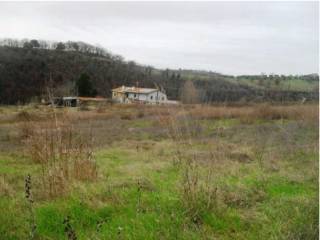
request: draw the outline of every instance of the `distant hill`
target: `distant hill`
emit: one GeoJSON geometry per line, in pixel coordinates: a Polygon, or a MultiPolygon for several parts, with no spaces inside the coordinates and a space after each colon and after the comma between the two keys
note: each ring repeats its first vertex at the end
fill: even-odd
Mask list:
{"type": "Polygon", "coordinates": [[[139,85],[154,86],[147,72],[147,69],[139,66],[133,62],[125,62],[119,56],[107,55],[106,56],[76,51],[56,50],[32,48],[8,47],[0,47],[0,102],[5,103],[25,102],[30,100],[33,96],[39,96],[47,94],[47,89],[54,89],[55,94],[59,95],[72,94],[76,94],[75,87],[75,83],[82,73],[88,74],[99,96],[110,96],[110,92],[111,88],[121,85],[132,85],[139,81],[139,85]]]}
{"type": "Polygon", "coordinates": [[[165,89],[170,99],[179,99],[181,87],[190,79],[198,90],[201,102],[222,101],[236,101],[241,99],[250,100],[267,96],[266,92],[300,91],[306,94],[317,91],[319,80],[319,75],[293,76],[262,75],[254,76],[230,76],[212,72],[181,69],[177,70],[167,69],[163,70],[137,64],[133,61],[125,61],[123,57],[111,53],[102,48],[81,42],[50,42],[34,40],[19,40],[5,39],[0,42],[0,104],[6,104],[25,103],[36,97],[46,96],[49,88],[56,95],[77,95],[76,83],[82,74],[88,75],[97,95],[106,97],[110,97],[112,88],[123,85],[138,85],[142,87],[159,87],[165,89]]]}

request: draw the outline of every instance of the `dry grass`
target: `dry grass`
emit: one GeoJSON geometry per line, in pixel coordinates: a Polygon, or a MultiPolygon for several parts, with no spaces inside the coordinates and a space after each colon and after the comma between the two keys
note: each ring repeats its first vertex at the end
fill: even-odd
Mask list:
{"type": "MultiPolygon", "coordinates": [[[[97,233],[97,239],[131,237],[139,239],[152,238],[173,239],[180,235],[184,240],[191,234],[197,239],[215,238],[224,239],[268,239],[277,236],[284,239],[293,239],[297,236],[306,239],[313,239],[318,228],[317,205],[307,199],[317,193],[318,164],[314,156],[318,149],[316,126],[309,126],[308,121],[316,123],[318,110],[316,105],[273,106],[260,104],[248,106],[170,106],[118,105],[106,106],[102,110],[92,108],[88,111],[80,111],[76,108],[55,109],[56,114],[52,114],[53,109],[42,111],[49,117],[45,120],[19,118],[11,128],[20,123],[25,146],[34,164],[27,158],[13,157],[3,162],[5,174],[0,180],[0,196],[5,196],[3,203],[5,214],[1,219],[6,239],[19,228],[28,233],[28,228],[23,228],[15,221],[26,221],[24,217],[4,208],[14,206],[22,208],[16,200],[22,193],[22,179],[31,172],[35,206],[41,218],[37,219],[39,238],[59,239],[76,236],[83,238],[92,238],[98,224],[101,232],[97,233]],[[97,155],[100,170],[98,179],[91,135],[102,148],[97,155]],[[131,120],[121,119],[121,113],[128,113],[132,116],[131,120]],[[124,229],[121,236],[115,232],[119,225],[124,229]],[[69,225],[67,218],[62,226],[65,216],[71,216],[69,225]],[[89,184],[79,181],[91,181],[97,179],[89,184]],[[13,202],[8,206],[6,198],[13,202]],[[161,218],[153,218],[158,215],[161,210],[161,218]],[[43,231],[52,228],[52,232],[43,231]]],[[[27,112],[31,115],[40,113],[37,108],[27,112]]],[[[22,234],[11,237],[27,239],[22,234]]],[[[0,137],[4,139],[6,131],[2,130],[0,137]]],[[[6,142],[13,143],[11,138],[6,142]]],[[[101,148],[95,144],[95,149],[101,148]]]]}
{"type": "Polygon", "coordinates": [[[0,177],[0,197],[8,196],[10,197],[14,195],[14,190],[7,180],[5,176],[5,175],[1,176],[0,177]]]}
{"type": "Polygon", "coordinates": [[[218,202],[218,194],[213,171],[215,159],[215,155],[212,154],[205,156],[211,159],[206,159],[206,168],[202,168],[202,156],[201,152],[193,151],[192,147],[194,144],[193,139],[201,130],[201,126],[197,124],[185,110],[175,111],[178,109],[168,109],[169,115],[159,115],[158,118],[159,124],[163,127],[167,128],[168,137],[175,143],[176,150],[173,155],[173,164],[179,167],[181,174],[181,179],[180,183],[181,195],[180,199],[185,211],[186,216],[195,224],[201,224],[203,220],[203,214],[208,211],[216,211],[218,202]]]}
{"type": "Polygon", "coordinates": [[[249,123],[255,121],[259,119],[267,120],[286,119],[290,119],[307,121],[316,122],[318,118],[319,112],[318,105],[314,104],[305,105],[277,106],[273,106],[269,104],[255,104],[257,105],[249,106],[236,107],[228,106],[204,106],[198,105],[193,108],[189,110],[191,116],[195,119],[217,119],[234,118],[238,118],[245,123],[249,123]]]}
{"type": "Polygon", "coordinates": [[[144,112],[140,110],[137,114],[137,118],[142,118],[146,115],[145,114],[144,112]]]}
{"type": "MultiPolygon", "coordinates": [[[[167,108],[168,115],[158,115],[158,124],[167,129],[168,136],[175,144],[175,151],[173,155],[173,163],[180,169],[181,175],[180,187],[181,191],[181,200],[182,204],[186,210],[186,214],[194,223],[198,224],[202,222],[202,214],[208,211],[218,213],[225,206],[234,206],[243,207],[252,206],[257,202],[262,201],[265,197],[265,193],[262,187],[247,189],[248,188],[241,189],[241,186],[235,190],[231,190],[227,188],[222,189],[217,183],[219,178],[219,171],[224,172],[222,168],[247,164],[257,160],[262,172],[267,171],[266,151],[265,147],[259,147],[259,154],[255,152],[254,146],[249,147],[229,144],[222,142],[216,142],[211,149],[202,152],[193,149],[193,146],[198,145],[197,136],[201,136],[201,125],[198,120],[209,119],[226,119],[235,118],[240,119],[240,123],[253,123],[258,120],[297,120],[303,123],[317,123],[318,115],[318,105],[273,106],[268,104],[256,104],[258,105],[237,107],[227,106],[205,106],[197,105],[173,109],[167,108]]],[[[261,176],[261,185],[264,181],[263,173],[261,176]]],[[[273,172],[277,168],[270,168],[273,172]]],[[[269,138],[266,134],[263,138],[269,138]]]]}
{"type": "MultiPolygon", "coordinates": [[[[185,158],[180,160],[181,164],[182,175],[181,188],[182,189],[181,200],[182,204],[186,210],[186,213],[193,223],[199,224],[202,223],[202,217],[205,212],[210,211],[216,211],[218,203],[218,189],[215,185],[213,172],[211,166],[205,170],[201,168],[196,155],[191,158],[185,158]]],[[[181,157],[181,155],[178,156],[181,157]]]]}
{"type": "Polygon", "coordinates": [[[73,180],[95,180],[97,177],[97,170],[96,163],[94,159],[92,144],[92,136],[83,134],[75,131],[71,123],[66,119],[56,119],[53,121],[48,121],[41,123],[35,123],[31,121],[23,123],[22,134],[25,139],[24,141],[27,153],[34,162],[41,165],[42,176],[40,181],[42,186],[42,194],[46,197],[50,198],[66,194],[73,180]]]}
{"type": "Polygon", "coordinates": [[[130,112],[122,112],[124,113],[120,113],[120,118],[123,120],[131,120],[135,118],[135,114],[130,112]]]}

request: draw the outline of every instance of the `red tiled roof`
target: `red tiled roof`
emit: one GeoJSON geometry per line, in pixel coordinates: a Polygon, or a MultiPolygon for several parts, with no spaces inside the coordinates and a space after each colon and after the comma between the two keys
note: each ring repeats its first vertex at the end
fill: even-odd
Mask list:
{"type": "Polygon", "coordinates": [[[158,89],[148,88],[143,88],[131,87],[127,87],[124,86],[117,88],[111,90],[114,92],[128,93],[126,92],[134,93],[149,93],[153,92],[158,91],[158,89]]]}

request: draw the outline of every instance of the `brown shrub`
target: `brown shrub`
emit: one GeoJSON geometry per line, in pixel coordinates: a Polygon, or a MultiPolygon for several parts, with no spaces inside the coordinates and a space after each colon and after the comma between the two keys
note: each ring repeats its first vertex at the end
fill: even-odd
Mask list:
{"type": "Polygon", "coordinates": [[[92,137],[75,131],[70,123],[64,119],[35,124],[29,121],[32,131],[26,139],[25,142],[27,152],[34,162],[41,165],[42,173],[41,182],[42,192],[45,197],[53,197],[63,195],[67,193],[73,180],[95,180],[97,177],[97,169],[92,148],[92,137]]]}
{"type": "Polygon", "coordinates": [[[33,124],[29,124],[32,122],[23,122],[19,124],[18,123],[19,135],[22,140],[25,139],[29,137],[33,134],[34,128],[33,129],[33,124]]]}
{"type": "Polygon", "coordinates": [[[87,103],[81,103],[80,107],[79,108],[80,111],[89,111],[90,109],[87,103]]]}
{"type": "Polygon", "coordinates": [[[154,124],[156,126],[160,125],[162,127],[168,127],[170,123],[171,125],[172,121],[172,117],[170,116],[166,116],[168,115],[164,116],[161,115],[159,116],[158,117],[154,124]]]}
{"type": "Polygon", "coordinates": [[[272,120],[283,119],[288,117],[289,116],[285,114],[285,112],[278,108],[276,108],[267,104],[263,104],[259,105],[256,105],[253,109],[252,113],[251,114],[253,118],[259,119],[272,120]]]}
{"type": "Polygon", "coordinates": [[[74,177],[79,180],[89,180],[96,179],[97,177],[97,166],[95,163],[95,161],[88,156],[88,158],[84,160],[76,161],[74,163],[74,177]]]}
{"type": "Polygon", "coordinates": [[[202,218],[203,214],[209,210],[212,211],[216,211],[218,203],[218,190],[214,182],[213,172],[209,168],[205,171],[201,169],[196,157],[194,157],[189,159],[185,158],[181,160],[182,164],[182,174],[181,189],[182,187],[181,200],[183,205],[186,210],[186,213],[193,223],[198,224],[202,224],[202,218]]]}
{"type": "Polygon", "coordinates": [[[98,113],[104,113],[106,110],[105,106],[103,105],[98,105],[96,111],[98,113]]]}
{"type": "Polygon", "coordinates": [[[34,121],[38,121],[42,120],[46,118],[41,112],[31,112],[31,113],[24,110],[22,110],[15,115],[15,119],[12,120],[16,122],[34,121]]]}
{"type": "Polygon", "coordinates": [[[144,112],[140,110],[137,115],[137,118],[143,118],[145,116],[144,112]]]}
{"type": "Polygon", "coordinates": [[[246,107],[236,107],[216,106],[204,106],[198,105],[194,108],[190,110],[190,114],[193,118],[198,119],[213,119],[232,118],[239,117],[248,114],[250,110],[250,108],[246,107]]]}
{"type": "Polygon", "coordinates": [[[12,187],[9,183],[7,179],[6,180],[5,175],[1,176],[0,174],[0,197],[9,196],[9,197],[13,196],[14,192],[12,187]]]}
{"type": "Polygon", "coordinates": [[[129,112],[124,112],[120,114],[120,118],[123,120],[130,120],[134,119],[134,114],[129,112]]]}
{"type": "Polygon", "coordinates": [[[241,122],[246,123],[251,123],[259,119],[266,120],[289,119],[307,121],[316,122],[318,118],[319,114],[318,104],[314,104],[298,105],[298,104],[286,106],[287,105],[282,105],[274,106],[269,104],[263,103],[265,104],[258,104],[250,106],[242,106],[238,107],[228,106],[208,106],[196,105],[195,107],[188,110],[191,116],[195,119],[211,119],[234,118],[239,118],[241,122]]]}
{"type": "Polygon", "coordinates": [[[16,116],[16,120],[19,121],[27,121],[31,120],[31,116],[32,117],[30,113],[29,115],[29,113],[25,111],[23,111],[19,112],[16,116]]]}
{"type": "Polygon", "coordinates": [[[248,188],[245,187],[240,185],[235,188],[231,189],[230,187],[226,186],[223,188],[224,190],[222,194],[224,203],[231,207],[240,207],[244,208],[251,207],[255,205],[260,202],[264,201],[266,197],[266,194],[263,188],[264,187],[259,187],[255,186],[248,188]]]}

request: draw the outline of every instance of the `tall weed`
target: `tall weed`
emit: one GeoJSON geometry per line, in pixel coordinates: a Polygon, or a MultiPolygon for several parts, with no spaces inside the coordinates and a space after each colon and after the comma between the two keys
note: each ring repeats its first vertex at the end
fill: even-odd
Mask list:
{"type": "Polygon", "coordinates": [[[95,180],[97,177],[97,168],[93,152],[93,138],[90,133],[86,135],[74,129],[72,123],[65,118],[60,119],[55,118],[44,123],[35,123],[31,121],[24,123],[28,130],[26,135],[24,130],[23,134],[27,136],[24,141],[27,153],[35,163],[40,164],[42,173],[41,180],[43,193],[48,197],[54,197],[67,193],[73,180],[95,180]]]}

